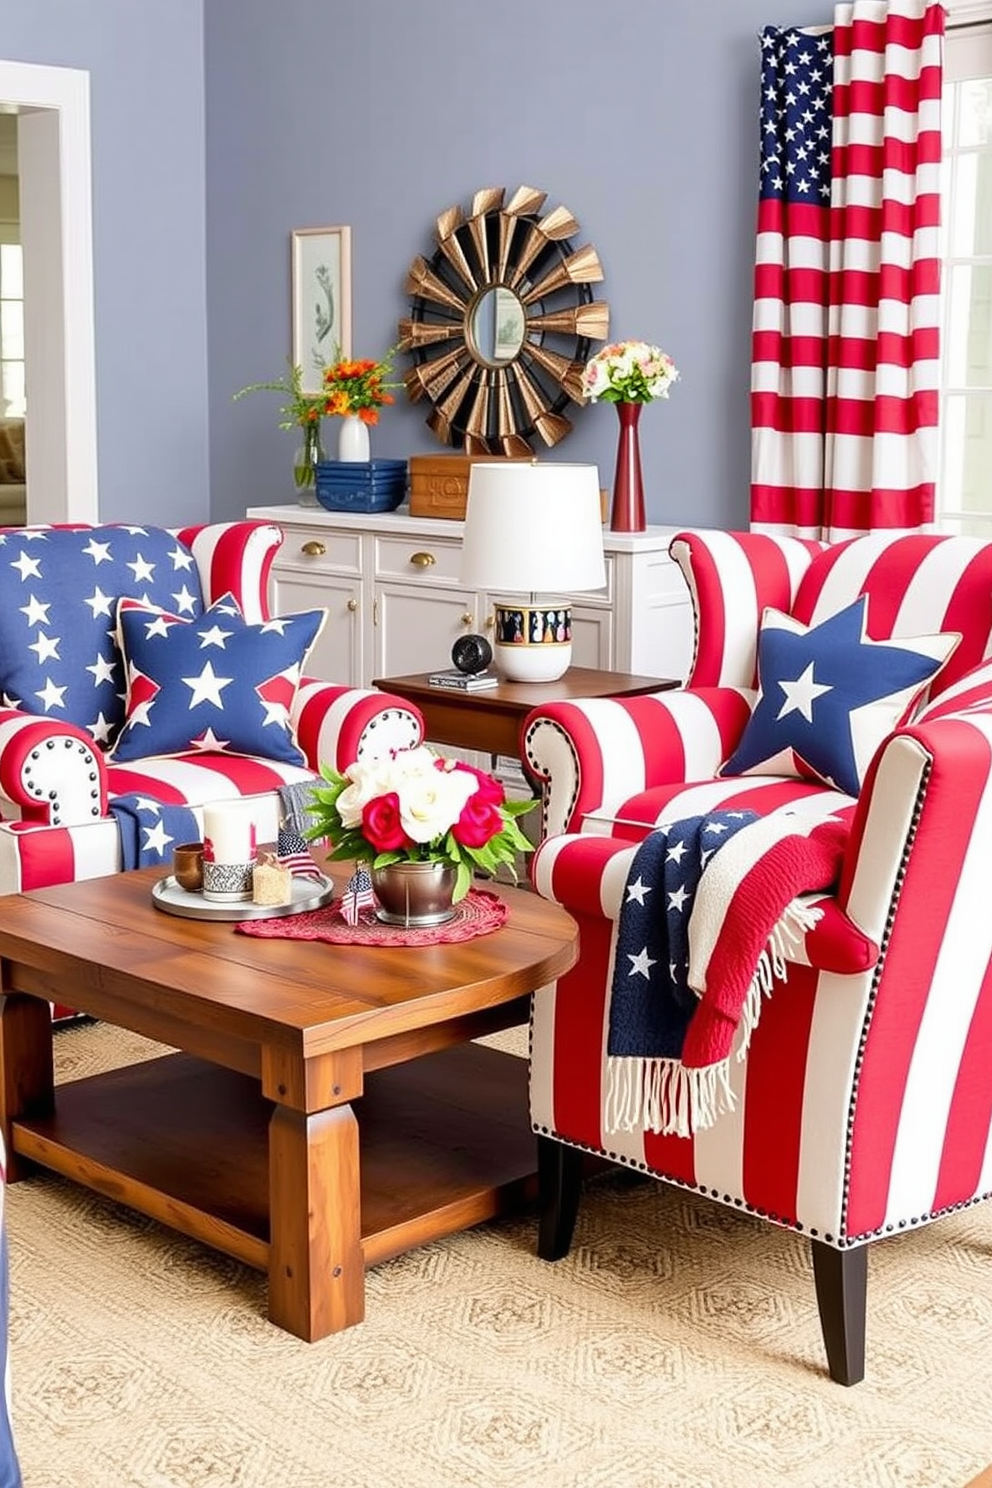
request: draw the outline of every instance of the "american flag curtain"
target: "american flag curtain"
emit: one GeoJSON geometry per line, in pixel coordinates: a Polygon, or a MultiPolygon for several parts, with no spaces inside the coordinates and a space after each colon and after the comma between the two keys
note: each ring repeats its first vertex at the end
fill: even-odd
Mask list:
{"type": "Polygon", "coordinates": [[[833,27],[810,29],[767,27],[762,33],[761,159],[752,350],[752,530],[836,540],[876,529],[918,530],[933,521],[939,385],[939,233],[943,8],[936,0],[858,0],[835,7],[833,27]]]}

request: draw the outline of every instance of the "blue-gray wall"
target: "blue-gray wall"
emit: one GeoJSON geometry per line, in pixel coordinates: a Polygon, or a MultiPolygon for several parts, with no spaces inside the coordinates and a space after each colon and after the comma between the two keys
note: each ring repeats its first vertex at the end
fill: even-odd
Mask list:
{"type": "MultiPolygon", "coordinates": [[[[293,436],[277,429],[278,396],[262,393],[233,405],[235,388],[281,375],[289,349],[289,232],[294,227],[348,223],[353,235],[353,342],[356,355],[379,355],[392,343],[408,302],[402,283],[412,257],[432,251],[435,216],[483,186],[532,184],[572,210],[603,261],[612,335],[657,341],[683,372],[669,399],[645,411],[640,431],[650,521],[740,526],[747,519],[749,334],[757,155],[757,34],[762,24],[828,21],[829,0],[791,0],[777,13],[769,0],[633,0],[613,9],[593,0],[363,0],[2,0],[0,51],[7,58],[89,68],[92,82],[97,379],[102,516],[164,521],[237,516],[247,505],[293,499],[289,481],[293,436]]],[[[611,484],[617,436],[612,409],[574,408],[575,430],[550,456],[598,463],[603,484],[611,484]]],[[[373,437],[376,455],[396,456],[442,449],[424,423],[425,406],[401,403],[388,411],[373,437]]]]}
{"type": "MultiPolygon", "coordinates": [[[[408,303],[402,283],[412,257],[432,251],[435,217],[485,185],[534,185],[571,209],[602,258],[613,336],[654,340],[673,356],[683,377],[668,399],[644,411],[641,438],[649,520],[725,525],[746,523],[749,470],[748,403],[750,312],[757,169],[758,31],[763,23],[827,21],[828,0],[788,0],[778,13],[773,0],[631,0],[619,7],[596,0],[377,0],[206,0],[206,61],[211,458],[216,508],[229,516],[252,502],[292,499],[288,482],[293,436],[276,430],[278,397],[260,393],[231,407],[229,394],[244,382],[279,376],[289,349],[288,232],[295,226],[348,223],[353,235],[353,339],[355,355],[378,355],[391,344],[408,303]]],[[[617,418],[607,406],[575,408],[575,429],[550,457],[598,462],[603,484],[612,484],[617,418]]],[[[442,450],[423,420],[427,408],[402,403],[373,431],[374,453],[387,457],[442,450]]]]}
{"type": "Polygon", "coordinates": [[[203,0],[0,0],[0,54],[5,60],[81,68],[90,72],[91,106],[96,380],[100,515],[108,520],[137,519],[173,524],[200,518],[209,508],[208,409],[203,79],[203,0]]]}

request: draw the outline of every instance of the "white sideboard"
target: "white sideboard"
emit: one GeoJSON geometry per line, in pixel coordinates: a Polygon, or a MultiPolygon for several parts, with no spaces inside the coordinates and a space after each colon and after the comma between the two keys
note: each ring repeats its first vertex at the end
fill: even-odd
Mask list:
{"type": "MultiPolygon", "coordinates": [[[[452,643],[463,633],[492,634],[492,596],[461,588],[458,581],[463,522],[410,516],[405,508],[386,514],[335,513],[292,504],[248,508],[247,517],[277,522],[286,535],[271,572],[271,603],[276,614],[325,607],[329,617],[307,669],[329,680],[361,686],[374,678],[419,673],[449,666],[452,643]]],[[[604,529],[607,582],[602,590],[570,596],[573,614],[573,661],[574,665],[684,680],[692,657],[693,627],[690,597],[680,572],[666,551],[676,528],[654,526],[639,534],[616,534],[604,529]]]]}

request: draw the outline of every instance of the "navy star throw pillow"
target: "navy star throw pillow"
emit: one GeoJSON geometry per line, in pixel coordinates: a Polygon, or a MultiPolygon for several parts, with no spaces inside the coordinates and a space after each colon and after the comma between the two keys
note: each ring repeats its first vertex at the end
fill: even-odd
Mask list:
{"type": "Polygon", "coordinates": [[[193,622],[124,600],[118,611],[119,639],[128,677],[126,719],[109,758],[115,763],[201,751],[218,751],[296,765],[307,764],[291,723],[291,710],[306,659],[324,624],[327,611],[317,610],[282,617],[253,625],[247,624],[235,599],[228,593],[193,622]]]}
{"type": "Polygon", "coordinates": [[[758,698],[738,746],[719,771],[721,777],[752,774],[812,777],[857,797],[870,760],[885,737],[907,717],[928,684],[950,657],[961,638],[959,632],[875,641],[866,636],[868,596],[862,595],[851,605],[818,624],[810,627],[771,607],[764,612],[758,640],[758,698]]]}
{"type": "Polygon", "coordinates": [[[118,601],[127,595],[191,619],[202,612],[202,592],[192,550],[164,529],[106,525],[82,529],[31,528],[0,531],[0,695],[4,705],[73,723],[89,731],[101,746],[111,742],[123,722],[127,678],[115,635],[118,601]]]}

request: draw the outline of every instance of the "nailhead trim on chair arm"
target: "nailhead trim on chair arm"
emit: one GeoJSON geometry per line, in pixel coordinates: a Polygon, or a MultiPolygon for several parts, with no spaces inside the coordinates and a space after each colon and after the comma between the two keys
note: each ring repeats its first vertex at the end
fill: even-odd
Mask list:
{"type": "Polygon", "coordinates": [[[10,710],[0,712],[0,792],[17,808],[23,820],[58,826],[81,825],[106,815],[107,792],[106,770],[101,754],[89,735],[74,726],[10,710]]]}

